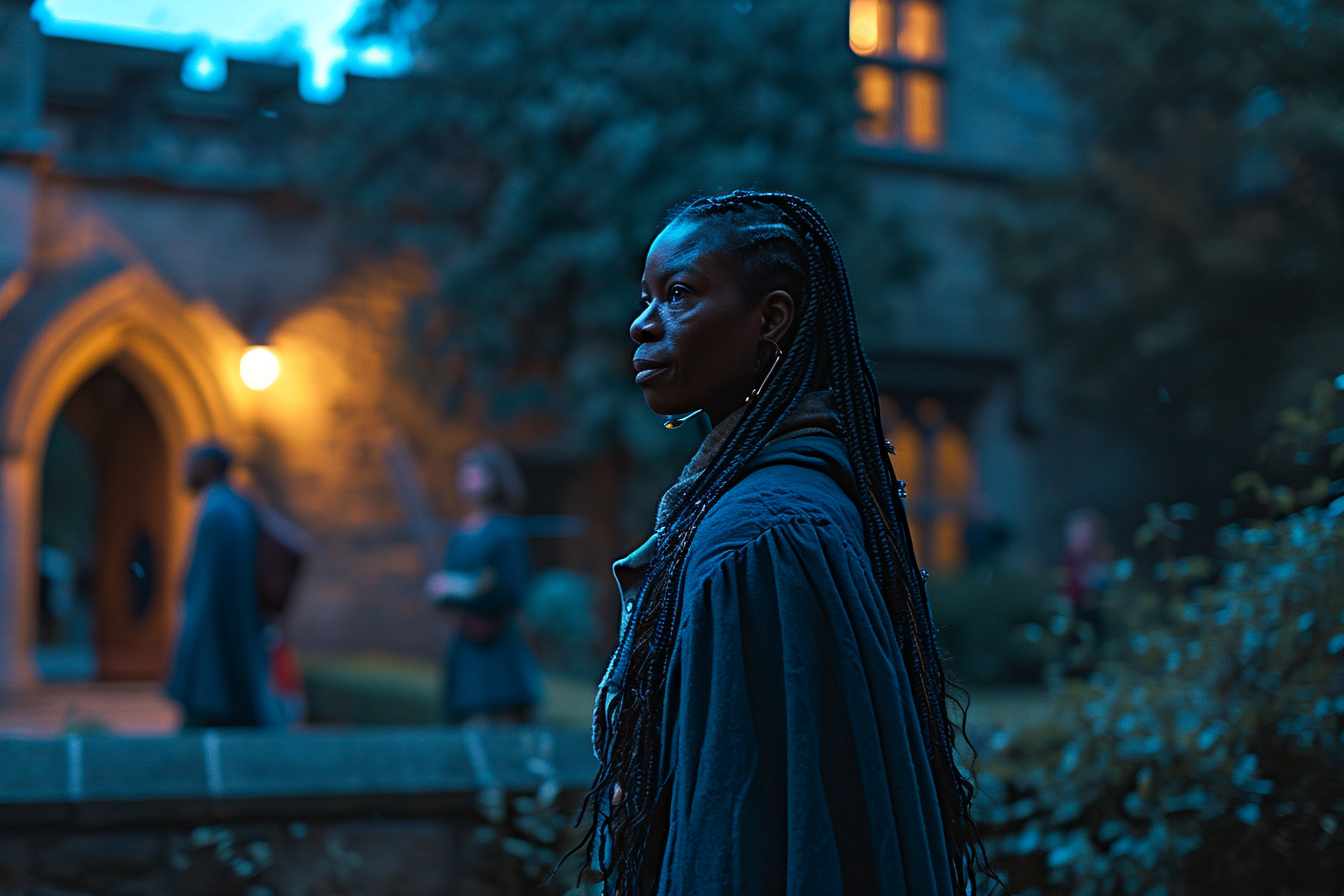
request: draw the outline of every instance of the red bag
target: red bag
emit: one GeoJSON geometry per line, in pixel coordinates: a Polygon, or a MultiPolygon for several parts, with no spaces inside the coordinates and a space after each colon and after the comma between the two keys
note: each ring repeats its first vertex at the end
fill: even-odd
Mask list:
{"type": "Polygon", "coordinates": [[[300,527],[270,507],[255,504],[259,522],[255,549],[254,580],[259,610],[263,619],[281,616],[286,608],[302,568],[309,545],[310,538],[300,527]]]}
{"type": "Polygon", "coordinates": [[[270,673],[273,687],[279,695],[294,694],[302,695],[304,691],[302,676],[296,653],[290,643],[286,639],[280,638],[272,646],[270,652],[270,673]]]}
{"type": "Polygon", "coordinates": [[[295,650],[276,624],[267,626],[269,689],[279,703],[286,724],[303,720],[306,715],[306,698],[300,665],[295,650]]]}
{"type": "Polygon", "coordinates": [[[508,625],[510,614],[504,614],[496,616],[484,616],[464,611],[459,614],[459,631],[471,642],[482,645],[487,644],[499,637],[508,625]]]}

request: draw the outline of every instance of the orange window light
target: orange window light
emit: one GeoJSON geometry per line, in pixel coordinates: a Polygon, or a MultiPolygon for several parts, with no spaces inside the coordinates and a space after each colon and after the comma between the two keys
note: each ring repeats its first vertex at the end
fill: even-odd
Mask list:
{"type": "MultiPolygon", "coordinates": [[[[923,471],[927,462],[924,436],[917,426],[908,420],[897,418],[895,424],[886,433],[886,437],[893,445],[895,452],[889,459],[898,478],[907,482],[907,495],[911,502],[918,498],[922,489],[920,482],[924,475],[923,471]]],[[[917,509],[912,508],[907,520],[917,558],[923,559],[927,553],[924,521],[917,509]]]]}
{"type": "Polygon", "coordinates": [[[956,424],[944,423],[931,435],[929,448],[933,464],[925,482],[932,485],[939,511],[927,544],[930,551],[928,562],[936,569],[944,572],[959,569],[966,561],[967,508],[975,488],[975,465],[972,447],[965,433],[956,424]]]}
{"type": "Polygon", "coordinates": [[[907,482],[908,523],[917,558],[921,565],[937,573],[954,573],[965,565],[967,557],[966,534],[968,522],[968,509],[976,492],[977,473],[973,446],[964,430],[949,420],[943,403],[931,397],[922,398],[915,406],[913,420],[900,416],[900,408],[889,396],[882,396],[882,421],[895,421],[886,427],[886,437],[894,445],[895,453],[890,459],[894,473],[907,482]]]}
{"type": "Polygon", "coordinates": [[[922,150],[932,150],[940,146],[943,140],[942,95],[942,82],[939,76],[930,72],[912,71],[906,73],[902,79],[902,130],[906,141],[911,147],[922,150]]]}
{"type": "Polygon", "coordinates": [[[856,71],[857,84],[856,91],[857,103],[865,116],[855,125],[859,139],[869,143],[891,143],[898,137],[898,131],[896,123],[897,75],[885,65],[861,65],[856,71]]]}
{"type": "Polygon", "coordinates": [[[899,6],[899,27],[896,38],[896,50],[902,57],[915,62],[940,62],[944,57],[943,28],[943,15],[941,6],[931,0],[903,0],[899,6]]]}
{"type": "Polygon", "coordinates": [[[853,53],[865,56],[881,56],[889,54],[893,46],[894,12],[891,0],[850,0],[849,41],[853,53]]]}
{"type": "Polygon", "coordinates": [[[975,470],[973,450],[968,438],[961,428],[953,424],[945,424],[938,429],[932,440],[932,449],[936,464],[933,488],[937,496],[963,503],[967,501],[975,490],[975,470]]]}

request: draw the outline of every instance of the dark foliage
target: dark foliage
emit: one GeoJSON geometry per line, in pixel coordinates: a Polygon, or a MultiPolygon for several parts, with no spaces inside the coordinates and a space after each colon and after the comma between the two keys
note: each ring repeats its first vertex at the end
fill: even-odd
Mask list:
{"type": "MultiPolygon", "coordinates": [[[[467,395],[488,395],[496,417],[539,407],[566,421],[564,433],[578,451],[625,445],[642,457],[678,440],[649,439],[655,425],[630,381],[628,325],[637,312],[639,273],[645,252],[668,207],[691,196],[745,185],[793,190],[814,200],[852,242],[865,297],[879,298],[878,285],[919,266],[897,223],[869,217],[843,154],[853,118],[852,58],[846,46],[844,4],[819,8],[802,0],[549,2],[514,0],[486,3],[445,0],[420,34],[420,63],[409,78],[350,93],[308,167],[313,192],[341,207],[350,231],[366,246],[409,245],[425,249],[440,274],[440,292],[411,315],[410,373],[452,412],[467,395]]],[[[392,0],[380,25],[395,21],[400,4],[392,0]]]]}
{"type": "Polygon", "coordinates": [[[1216,495],[1250,447],[1249,435],[1268,426],[1268,412],[1336,363],[1344,329],[1344,70],[1344,4],[1337,0],[1192,0],[1175,4],[1158,0],[1025,0],[1020,48],[1027,58],[1043,66],[1078,108],[1082,151],[1076,177],[1035,191],[1031,214],[997,228],[999,275],[1032,298],[1048,344],[1073,372],[1065,391],[1078,407],[1112,418],[1170,460],[1183,485],[1216,495]]]}
{"type": "MultiPolygon", "coordinates": [[[[1061,894],[1334,894],[1344,887],[1344,511],[1344,495],[1300,503],[1300,490],[1292,503],[1261,507],[1267,518],[1228,525],[1219,530],[1221,557],[1161,559],[1148,575],[1126,575],[1134,560],[1120,561],[1121,576],[1109,599],[1126,624],[1117,659],[1089,682],[1061,694],[1054,721],[1044,728],[998,735],[979,779],[994,807],[981,813],[993,854],[1015,892],[1061,894]]],[[[1344,396],[1317,389],[1318,401],[1270,442],[1271,448],[1291,446],[1303,463],[1343,474],[1344,396]]],[[[1181,526],[1165,512],[1151,514],[1135,543],[1148,551],[1181,538],[1181,526]]],[[[1344,478],[1335,479],[1335,492],[1344,491],[1344,478]]],[[[1189,518],[1188,506],[1174,515],[1189,518]]]]}
{"type": "Polygon", "coordinates": [[[932,612],[938,626],[938,644],[955,679],[965,684],[1039,684],[1046,658],[1036,633],[1050,618],[1056,584],[1047,576],[1028,575],[990,566],[973,567],[955,576],[932,577],[927,585],[932,612]]]}

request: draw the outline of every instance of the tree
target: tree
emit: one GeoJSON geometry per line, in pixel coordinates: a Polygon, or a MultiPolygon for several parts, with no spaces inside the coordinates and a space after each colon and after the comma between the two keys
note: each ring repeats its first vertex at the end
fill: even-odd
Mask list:
{"type": "MultiPolygon", "coordinates": [[[[353,95],[326,122],[327,132],[308,168],[314,192],[345,210],[347,222],[366,246],[411,245],[426,250],[439,275],[439,291],[411,316],[411,372],[452,410],[468,396],[487,396],[496,417],[543,406],[564,422],[562,442],[583,452],[615,445],[648,451],[649,414],[630,382],[628,324],[636,313],[642,257],[669,206],[698,194],[748,186],[795,191],[812,199],[832,219],[856,259],[856,293],[873,299],[887,278],[912,274],[919,262],[894,221],[873,221],[844,152],[853,120],[852,63],[845,36],[844,3],[818,6],[804,1],[611,0],[604,2],[505,0],[487,3],[444,2],[419,32],[420,62],[412,76],[353,95]]],[[[412,7],[391,2],[373,27],[392,25],[412,7]]]]}
{"type": "Polygon", "coordinates": [[[1079,109],[1082,161],[1073,178],[1034,190],[1032,213],[997,230],[997,257],[1000,276],[1032,298],[1048,346],[1071,370],[1068,396],[1102,411],[1165,455],[1192,498],[1214,493],[1253,452],[1249,433],[1264,430],[1270,410],[1339,363],[1344,336],[1344,5],[1337,0],[1112,0],[1024,0],[1021,53],[1047,70],[1079,109]]]}

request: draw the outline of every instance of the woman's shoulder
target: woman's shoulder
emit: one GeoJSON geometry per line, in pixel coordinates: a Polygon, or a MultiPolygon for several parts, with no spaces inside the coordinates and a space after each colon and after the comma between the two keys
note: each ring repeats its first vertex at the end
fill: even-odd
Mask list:
{"type": "Polygon", "coordinates": [[[485,522],[474,527],[460,526],[454,531],[453,538],[462,541],[493,542],[498,540],[522,538],[525,534],[520,520],[512,515],[500,513],[491,515],[485,522]]]}
{"type": "Polygon", "coordinates": [[[822,536],[862,541],[862,525],[849,489],[848,466],[843,459],[843,447],[831,436],[809,436],[790,439],[762,451],[749,467],[749,473],[724,494],[701,523],[691,549],[693,557],[723,554],[750,545],[772,530],[786,535],[789,529],[818,530],[822,536]]]}
{"type": "Polygon", "coordinates": [[[204,496],[200,516],[202,525],[226,525],[245,526],[253,521],[254,513],[247,499],[226,484],[218,483],[209,487],[204,496]]]}

